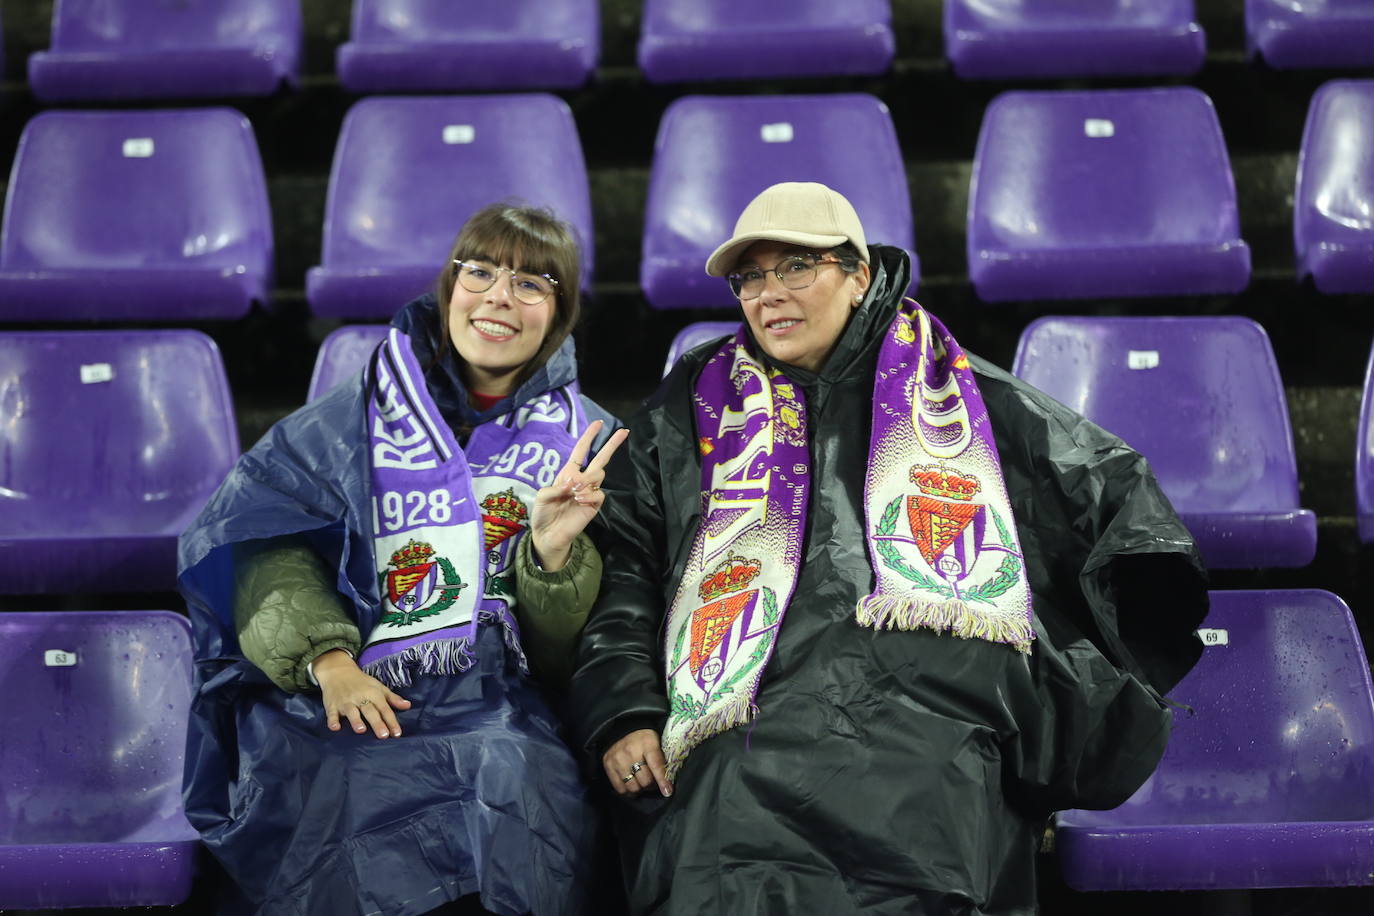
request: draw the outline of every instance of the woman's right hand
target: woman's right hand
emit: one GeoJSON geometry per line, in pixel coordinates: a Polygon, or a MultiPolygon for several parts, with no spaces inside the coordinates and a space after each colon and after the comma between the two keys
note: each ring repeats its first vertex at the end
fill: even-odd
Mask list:
{"type": "Polygon", "coordinates": [[[363,672],[349,653],[341,649],[332,649],[320,655],[313,661],[313,672],[321,690],[329,729],[337,732],[341,727],[341,715],[350,721],[355,732],[364,733],[370,725],[378,738],[400,736],[401,730],[393,710],[410,709],[411,703],[393,692],[377,679],[363,672]]]}
{"type": "Polygon", "coordinates": [[[631,795],[656,786],[664,797],[672,796],[673,786],[667,777],[666,760],[663,754],[658,732],[651,729],[640,729],[627,734],[610,747],[603,755],[603,766],[609,782],[614,790],[621,795],[631,795]]]}

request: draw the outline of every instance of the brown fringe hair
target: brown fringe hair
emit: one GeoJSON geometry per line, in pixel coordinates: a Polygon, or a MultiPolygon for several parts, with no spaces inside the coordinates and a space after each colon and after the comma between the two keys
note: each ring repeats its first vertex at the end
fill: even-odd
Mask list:
{"type": "MultiPolygon", "coordinates": [[[[449,305],[456,280],[457,260],[479,260],[536,274],[547,274],[557,280],[552,319],[540,348],[515,377],[514,391],[546,363],[570,334],[580,315],[579,249],[571,227],[548,209],[503,202],[486,206],[472,215],[459,232],[435,286],[439,316],[439,345],[433,350],[439,360],[451,356],[463,370],[463,361],[453,345],[449,325],[449,305]]],[[[462,372],[465,383],[469,383],[466,372],[462,372]]]]}

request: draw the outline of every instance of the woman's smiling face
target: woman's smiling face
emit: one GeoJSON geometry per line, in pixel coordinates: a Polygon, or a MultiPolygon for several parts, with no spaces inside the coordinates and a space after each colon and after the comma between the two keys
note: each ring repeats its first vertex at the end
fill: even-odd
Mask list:
{"type": "Polygon", "coordinates": [[[861,302],[869,281],[868,265],[860,262],[856,271],[847,274],[835,260],[833,255],[814,252],[783,243],[764,240],[751,245],[738,260],[733,270],[736,275],[758,269],[763,272],[763,291],[755,297],[741,300],[741,308],[755,338],[770,358],[815,372],[823,366],[840,339],[853,309],[861,302]],[[773,272],[780,264],[793,256],[813,255],[815,277],[811,284],[801,289],[788,289],[773,272]]]}
{"type": "Polygon", "coordinates": [[[471,292],[460,282],[454,283],[448,309],[450,336],[467,370],[466,382],[473,391],[489,395],[509,395],[521,370],[538,352],[551,325],[559,294],[555,291],[534,306],[522,301],[514,294],[514,285],[522,282],[515,272],[519,268],[474,260],[456,269],[472,271],[475,277],[489,271],[496,281],[484,292],[471,292]]]}

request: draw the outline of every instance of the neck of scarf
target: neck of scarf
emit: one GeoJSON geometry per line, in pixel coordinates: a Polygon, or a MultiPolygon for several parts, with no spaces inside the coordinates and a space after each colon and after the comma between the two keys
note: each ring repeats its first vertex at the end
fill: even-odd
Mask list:
{"type": "MultiPolygon", "coordinates": [[[[876,587],[856,604],[855,625],[873,629],[930,630],[998,642],[1028,654],[1033,639],[1031,601],[1015,526],[985,406],[965,353],[938,320],[908,299],[885,332],[874,381],[872,425],[865,488],[866,541],[876,587]]],[[[662,739],[672,779],[695,745],[759,715],[755,697],[799,576],[811,484],[807,409],[801,389],[750,354],[743,329],[707,362],[697,380],[694,398],[702,468],[702,518],[667,619],[665,659],[670,711],[662,739]]]]}
{"type": "Polygon", "coordinates": [[[528,524],[530,507],[539,488],[551,485],[587,422],[574,386],[548,391],[475,428],[463,450],[430,396],[407,336],[393,328],[371,358],[367,404],[373,537],[380,606],[359,658],[361,668],[394,688],[408,686],[417,674],[457,674],[471,667],[478,624],[499,622],[522,669],[526,667],[515,617],[514,551],[528,524]]]}

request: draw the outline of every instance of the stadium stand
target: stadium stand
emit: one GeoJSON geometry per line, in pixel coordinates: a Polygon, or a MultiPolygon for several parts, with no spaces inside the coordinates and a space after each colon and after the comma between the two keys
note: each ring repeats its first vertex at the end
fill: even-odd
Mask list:
{"type": "MultiPolygon", "coordinates": [[[[388,319],[399,305],[430,288],[464,220],[481,206],[497,200],[520,198],[563,214],[583,240],[593,240],[587,173],[571,112],[564,101],[547,94],[413,97],[368,97],[353,105],[345,119],[331,171],[324,229],[322,265],[311,270],[306,279],[310,307],[320,316],[354,319],[388,319]]],[[[586,286],[591,284],[594,246],[586,243],[581,264],[586,286]]]]}
{"type": "Polygon", "coordinates": [[[744,4],[727,0],[645,0],[637,60],[647,80],[660,83],[692,81],[864,75],[878,75],[889,68],[894,55],[890,0],[850,0],[842,5],[823,0],[768,0],[744,4]]]}
{"type": "Polygon", "coordinates": [[[1249,248],[1241,238],[1234,181],[1216,112],[1206,94],[1187,87],[1151,89],[1023,92],[1003,93],[988,106],[974,159],[968,222],[968,270],[979,296],[986,301],[1241,292],[1247,284],[1251,267],[1249,248]]]}
{"type": "Polygon", "coordinates": [[[58,0],[53,4],[51,48],[33,53],[28,57],[28,80],[35,95],[44,102],[55,102],[270,95],[282,85],[299,85],[303,28],[299,0],[219,0],[215,2],[148,3],[143,0],[58,0]]]}
{"type": "MultiPolygon", "coordinates": [[[[888,24],[896,57],[868,75],[716,76],[710,92],[730,99],[759,96],[775,105],[789,96],[870,95],[885,107],[899,153],[900,181],[884,181],[887,203],[906,206],[920,219],[921,299],[974,353],[1010,367],[1022,329],[1043,314],[1113,317],[1184,315],[1250,318],[1266,329],[1281,373],[1291,423],[1300,503],[1316,516],[1317,554],[1306,566],[1212,570],[1213,586],[1223,590],[1325,590],[1345,597],[1367,646],[1374,633],[1374,547],[1361,544],[1356,501],[1357,422],[1374,325],[1370,293],[1327,293],[1296,278],[1293,202],[1304,121],[1314,94],[1324,83],[1374,78],[1374,64],[1341,62],[1334,47],[1371,48],[1347,18],[1315,54],[1319,69],[1293,69],[1248,50],[1246,0],[1195,0],[1195,21],[1208,37],[1204,66],[1191,76],[969,81],[956,74],[944,52],[941,0],[891,0],[888,24]],[[1234,180],[1238,231],[1251,253],[1250,283],[1239,291],[1139,296],[1122,293],[987,305],[970,281],[967,251],[970,182],[982,117],[997,95],[1018,90],[1105,91],[1190,88],[1211,98],[1234,180]]],[[[331,165],[348,112],[361,99],[337,75],[338,46],[350,38],[349,5],[335,0],[302,0],[302,83],[269,96],[216,99],[243,112],[261,145],[275,246],[275,279],[267,281],[272,305],[227,320],[185,315],[164,320],[93,308],[82,320],[107,332],[169,319],[211,335],[223,353],[240,441],[249,443],[305,400],[319,344],[350,317],[314,312],[307,297],[307,272],[321,263],[331,165]]],[[[687,308],[657,309],[640,283],[657,130],[670,108],[693,90],[678,79],[659,81],[636,64],[647,13],[641,0],[599,0],[601,57],[585,85],[557,90],[581,139],[577,151],[544,131],[539,141],[565,157],[584,155],[590,202],[585,239],[598,267],[577,336],[584,391],[628,420],[659,379],[670,341],[685,323],[738,316],[706,301],[724,286],[701,287],[687,308]]],[[[1068,857],[1050,834],[1039,872],[1041,912],[1055,916],[1141,916],[1164,911],[1183,916],[1363,916],[1374,911],[1374,890],[1367,886],[1170,890],[1074,890],[1059,874],[1068,857]]],[[[23,127],[44,110],[24,69],[30,55],[52,47],[53,0],[4,4],[4,73],[0,88],[0,163],[13,162],[23,127]]],[[[81,581],[78,554],[67,553],[62,568],[74,576],[59,592],[0,595],[0,611],[34,612],[180,606],[178,595],[164,588],[125,594],[105,582],[81,581]]],[[[761,33],[739,28],[739,43],[712,37],[713,51],[734,65],[788,46],[798,74],[821,57],[821,50],[777,37],[803,4],[787,4],[761,33]]],[[[202,855],[188,901],[165,910],[178,916],[209,913],[222,897],[213,863],[202,855]]],[[[57,299],[17,316],[8,293],[0,290],[0,331],[64,326],[57,299]]],[[[15,423],[23,403],[18,370],[0,357],[0,428],[15,423]]],[[[734,154],[713,166],[719,176],[739,175],[778,148],[757,146],[754,155],[734,154]]],[[[1282,4],[1304,15],[1365,9],[1363,0],[1282,4]]],[[[97,272],[83,287],[117,303],[118,282],[97,272]]],[[[541,63],[526,56],[506,61],[507,88],[541,63]]],[[[818,113],[790,108],[783,120],[802,136],[818,113]]],[[[381,321],[410,294],[393,291],[394,301],[372,305],[381,321]]],[[[454,211],[443,231],[445,246],[464,216],[454,211]]],[[[1285,668],[1285,678],[1312,677],[1320,668],[1285,668]]],[[[491,185],[486,175],[434,184],[491,185]]],[[[125,204],[136,211],[157,198],[149,191],[125,204]]],[[[855,147],[867,145],[840,126],[838,139],[855,147]]],[[[71,702],[49,692],[52,709],[65,710],[71,702]]],[[[852,18],[861,5],[828,3],[852,18]]],[[[5,459],[0,457],[0,487],[10,487],[5,459]]],[[[186,111],[191,102],[168,101],[167,111],[186,111]]],[[[1280,783],[1285,771],[1270,765],[1265,774],[1280,783]]],[[[113,237],[128,232],[107,214],[113,237]]],[[[82,916],[113,916],[116,910],[97,908],[82,916]]],[[[47,413],[66,418],[72,401],[47,413]]],[[[122,113],[127,103],[109,102],[105,111],[122,113]]],[[[1275,740],[1256,732],[1257,745],[1275,740]]],[[[832,45],[845,45],[837,27],[832,45]]]]}
{"type": "Polygon", "coordinates": [[[175,582],[176,540],[223,478],[240,452],[234,410],[219,350],[211,338],[192,330],[0,332],[0,503],[0,594],[169,590],[175,582]]]}
{"type": "Polygon", "coordinates": [[[183,321],[242,318],[255,302],[266,304],[273,280],[272,228],[263,168],[250,123],[242,114],[226,108],[132,111],[46,111],[29,120],[13,161],[0,240],[0,321],[110,320],[183,321]]]}
{"type": "Polygon", "coordinates": [[[4,816],[0,820],[0,910],[86,907],[174,906],[191,894],[199,838],[183,814],[180,787],[190,701],[192,660],[190,628],[184,616],[167,611],[65,611],[49,612],[17,611],[0,613],[0,683],[13,700],[0,714],[7,738],[0,745],[0,781],[4,787],[4,816]]]}
{"type": "Polygon", "coordinates": [[[1251,54],[1260,55],[1269,66],[1278,68],[1374,67],[1374,7],[1363,0],[1320,0],[1313,2],[1286,0],[1245,0],[1247,46],[1251,54]]]}
{"type": "Polygon", "coordinates": [[[344,325],[331,332],[321,344],[317,354],[306,399],[311,401],[324,394],[344,380],[357,374],[366,366],[369,358],[386,335],[387,325],[344,325]]]}
{"type": "Polygon", "coordinates": [[[1313,96],[1304,130],[1295,194],[1294,239],[1300,277],[1310,276],[1321,293],[1374,293],[1374,80],[1335,80],[1323,85],[1313,96]]]}
{"type": "Polygon", "coordinates": [[[356,92],[469,91],[575,88],[585,83],[596,65],[600,47],[600,24],[598,0],[467,0],[459,5],[447,0],[354,0],[350,39],[337,49],[337,72],[343,87],[356,92]]]}
{"type": "Polygon", "coordinates": [[[1374,856],[1374,703],[1368,661],[1348,606],[1327,590],[1213,590],[1210,611],[1201,631],[1206,647],[1202,660],[1171,694],[1177,703],[1169,746],[1155,773],[1126,803],[1111,811],[1065,811],[1058,816],[1056,845],[1069,885],[1081,890],[1159,890],[1333,886],[1368,883],[1374,856]]]}
{"type": "Polygon", "coordinates": [[[710,321],[692,323],[678,332],[670,345],[663,369],[663,375],[666,376],[678,359],[688,351],[700,345],[734,333],[740,328],[740,321],[710,321]]]}
{"type": "Polygon", "coordinates": [[[900,150],[887,106],[872,96],[845,94],[743,97],[687,96],[674,101],[663,115],[655,145],[646,209],[640,280],[645,295],[656,308],[738,307],[723,281],[704,275],[704,260],[729,235],[741,210],[763,188],[778,181],[818,181],[836,188],[851,201],[864,225],[869,242],[898,245],[913,255],[913,274],[919,276],[914,249],[913,219],[900,150]]]}
{"type": "Polygon", "coordinates": [[[1254,568],[1307,565],[1316,551],[1316,517],[1300,506],[1296,461],[1286,402],[1271,346],[1262,326],[1244,317],[1183,317],[1046,317],[1035,320],[1025,329],[1013,368],[1014,373],[1122,438],[1147,457],[1164,490],[1196,540],[1209,568],[1254,568]]]}
{"type": "Polygon", "coordinates": [[[1196,18],[1192,0],[1120,0],[1088,4],[1051,0],[945,0],[943,26],[946,53],[957,75],[967,79],[1025,79],[1140,75],[1149,76],[1194,74],[1204,64],[1206,37],[1196,18]]]}

